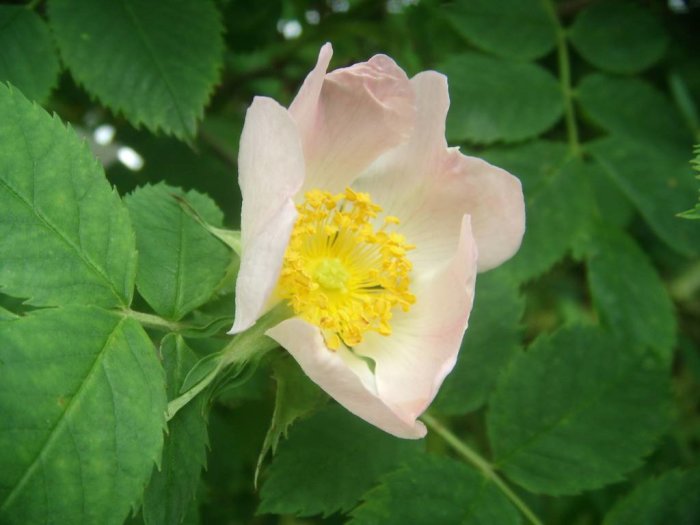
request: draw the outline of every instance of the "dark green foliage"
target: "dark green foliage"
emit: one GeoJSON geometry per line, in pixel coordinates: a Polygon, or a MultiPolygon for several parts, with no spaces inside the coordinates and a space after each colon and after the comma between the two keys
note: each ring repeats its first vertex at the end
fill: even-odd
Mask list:
{"type": "Polygon", "coordinates": [[[516,525],[522,522],[516,510],[494,486],[469,467],[449,459],[427,455],[413,459],[396,470],[382,477],[379,485],[365,494],[362,503],[353,511],[350,525],[431,525],[437,523],[471,525],[516,525]]]}
{"type": "MultiPolygon", "coordinates": [[[[700,522],[700,409],[700,224],[681,217],[699,217],[696,143],[700,143],[700,5],[660,0],[167,0],[14,0],[0,5],[0,524],[327,525],[518,525],[695,525],[700,522]],[[527,228],[519,251],[500,268],[478,275],[473,309],[458,359],[424,418],[429,431],[425,440],[407,441],[386,434],[338,406],[270,339],[230,337],[239,259],[221,239],[238,239],[240,226],[241,196],[237,183],[238,141],[253,96],[269,96],[288,107],[326,41],[334,45],[330,71],[385,53],[411,76],[428,69],[446,73],[450,89],[447,144],[510,171],[523,182],[527,228]],[[132,169],[118,159],[128,146],[144,159],[142,169],[132,169]],[[114,140],[102,143],[97,129],[114,126],[114,140]],[[203,378],[213,379],[201,395],[189,397],[203,378]]],[[[277,137],[271,133],[266,147],[277,148],[277,137]]]]}
{"type": "Polygon", "coordinates": [[[59,70],[58,59],[49,29],[44,21],[36,14],[20,6],[0,5],[0,81],[8,81],[22,91],[27,98],[43,103],[57,83],[59,70]]]}
{"type": "Polygon", "coordinates": [[[663,525],[667,524],[682,525],[693,525],[700,522],[700,469],[696,468],[685,472],[679,471],[672,471],[656,479],[651,479],[639,485],[635,490],[620,501],[606,517],[604,525],[624,525],[633,523],[637,525],[663,525]]]}
{"type": "Polygon", "coordinates": [[[573,247],[576,240],[590,225],[594,207],[591,189],[588,181],[590,166],[572,157],[562,143],[538,141],[507,149],[493,149],[484,156],[487,160],[508,170],[520,178],[525,196],[527,219],[527,227],[521,248],[512,260],[508,262],[506,268],[519,280],[527,280],[542,274],[558,261],[573,247]]]}
{"type": "Polygon", "coordinates": [[[485,403],[499,373],[520,349],[520,321],[524,308],[524,302],[516,284],[509,279],[505,269],[492,271],[478,278],[474,308],[456,366],[443,384],[439,394],[432,406],[441,413],[459,415],[478,409],[485,403]]]}
{"type": "Polygon", "coordinates": [[[549,129],[561,118],[563,107],[561,97],[555,78],[546,70],[534,64],[497,59],[475,53],[467,53],[453,56],[436,68],[447,75],[450,83],[451,107],[447,122],[447,137],[451,140],[486,144],[498,141],[513,142],[533,137],[549,129]],[[519,86],[514,91],[511,86],[519,86]]]}
{"type": "MultiPolygon", "coordinates": [[[[206,422],[208,406],[206,396],[201,396],[182,409],[169,421],[159,468],[155,468],[145,492],[142,511],[144,523],[148,525],[165,525],[182,523],[190,509],[196,506],[193,500],[200,481],[200,473],[205,464],[206,446],[208,442],[206,422]]],[[[176,398],[179,393],[180,387],[187,373],[196,361],[196,354],[189,348],[181,337],[171,334],[161,342],[160,353],[165,367],[167,395],[169,400],[176,398]]]]}
{"type": "Polygon", "coordinates": [[[134,1],[130,0],[84,2],[80,0],[50,0],[48,4],[51,24],[63,59],[76,80],[115,112],[122,113],[134,124],[143,124],[153,131],[161,130],[183,139],[194,137],[198,123],[217,79],[222,57],[222,28],[218,13],[211,0],[172,0],[164,3],[159,0],[134,1]]]}
{"type": "Polygon", "coordinates": [[[587,60],[596,66],[608,71],[619,73],[635,73],[652,65],[661,59],[667,47],[667,36],[660,21],[648,10],[636,2],[629,0],[607,0],[590,5],[581,12],[571,29],[570,38],[577,51],[587,60]]]}
{"type": "Polygon", "coordinates": [[[598,328],[571,327],[538,339],[525,353],[516,358],[501,379],[491,401],[488,423],[496,464],[512,479],[532,492],[556,495],[571,494],[600,487],[622,479],[625,474],[641,465],[643,457],[651,451],[655,441],[666,428],[669,418],[668,410],[669,390],[665,364],[656,354],[642,349],[632,342],[617,340],[598,328]]]}
{"type": "Polygon", "coordinates": [[[292,427],[288,440],[282,442],[263,482],[261,493],[260,513],[289,513],[301,516],[319,514],[328,515],[338,511],[347,512],[358,502],[361,496],[377,482],[379,477],[397,466],[404,460],[422,449],[421,443],[398,439],[372,427],[338,406],[331,406],[311,418],[292,427]]]}
{"type": "Polygon", "coordinates": [[[503,0],[499,2],[488,0],[459,0],[450,5],[445,16],[460,34],[483,50],[508,58],[515,58],[529,60],[541,57],[553,49],[556,39],[556,27],[547,11],[546,4],[538,0],[503,0]]]}
{"type": "Polygon", "coordinates": [[[672,304],[663,283],[644,252],[626,235],[613,229],[600,227],[595,229],[586,251],[588,266],[588,281],[593,300],[601,318],[611,330],[618,332],[628,344],[639,344],[656,349],[665,361],[670,361],[675,340],[675,318],[672,304]]]}

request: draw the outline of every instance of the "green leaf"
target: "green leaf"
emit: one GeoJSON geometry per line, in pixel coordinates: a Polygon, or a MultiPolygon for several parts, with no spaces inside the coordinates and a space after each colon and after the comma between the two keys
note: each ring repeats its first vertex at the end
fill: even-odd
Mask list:
{"type": "Polygon", "coordinates": [[[636,73],[650,67],[663,57],[667,46],[667,36],[658,18],[637,2],[616,0],[612,1],[597,2],[589,6],[578,15],[569,33],[572,44],[581,55],[592,64],[602,69],[617,73],[636,73]]]}
{"type": "Polygon", "coordinates": [[[382,477],[379,484],[363,496],[363,503],[352,512],[352,519],[349,525],[422,525],[445,524],[478,525],[516,525],[522,523],[519,515],[502,493],[480,474],[471,468],[450,459],[427,455],[415,458],[396,470],[382,477]]]}
{"type": "Polygon", "coordinates": [[[613,226],[623,229],[627,227],[635,215],[636,209],[631,201],[619,187],[615,181],[611,179],[604,168],[594,158],[588,179],[590,182],[597,207],[600,217],[604,218],[605,222],[613,226]]]}
{"type": "Polygon", "coordinates": [[[505,366],[520,349],[520,322],[524,309],[524,302],[516,284],[510,281],[503,271],[496,270],[482,275],[477,278],[475,301],[469,323],[456,365],[443,384],[432,408],[445,414],[456,415],[463,414],[480,408],[485,402],[493,387],[497,377],[505,366]]]}
{"type": "Polygon", "coordinates": [[[273,373],[277,386],[275,405],[271,423],[261,450],[256,467],[255,477],[256,483],[263,462],[268,452],[275,454],[281,437],[286,437],[290,426],[297,420],[308,416],[325,404],[328,398],[322,390],[306,376],[297,363],[289,355],[284,355],[273,363],[273,373]]]}
{"type": "Polygon", "coordinates": [[[642,465],[642,458],[650,452],[657,437],[664,431],[669,418],[669,387],[666,368],[657,354],[633,347],[596,328],[570,327],[536,340],[526,353],[518,356],[500,380],[490,405],[488,427],[497,467],[503,470],[511,479],[532,492],[555,495],[572,494],[599,487],[623,479],[625,474],[642,465]]]}
{"type": "Polygon", "coordinates": [[[610,228],[607,223],[595,229],[587,247],[588,281],[592,297],[598,312],[605,323],[612,331],[617,331],[625,340],[657,349],[666,362],[670,361],[675,340],[676,323],[673,306],[663,282],[647,256],[631,238],[622,232],[610,228]]]}
{"type": "Polygon", "coordinates": [[[530,60],[538,58],[550,52],[556,43],[556,28],[543,3],[539,0],[502,0],[495,2],[488,0],[459,0],[446,8],[446,18],[462,36],[481,49],[508,58],[530,60]]]}
{"type": "Polygon", "coordinates": [[[695,525],[700,522],[700,467],[685,472],[677,471],[668,472],[658,478],[649,480],[639,485],[628,495],[619,502],[605,518],[604,525],[664,525],[668,524],[679,525],[695,525]]]}
{"type": "Polygon", "coordinates": [[[522,245],[516,255],[505,266],[512,275],[521,281],[531,279],[543,273],[564,256],[579,236],[586,232],[590,224],[595,206],[590,185],[587,179],[592,167],[570,157],[566,146],[562,143],[538,141],[511,148],[489,150],[483,154],[485,159],[511,172],[522,180],[526,204],[526,218],[527,226],[522,245]]]}
{"type": "Polygon", "coordinates": [[[28,98],[42,102],[46,100],[57,82],[59,73],[59,62],[48,26],[39,15],[23,6],[0,5],[0,81],[8,81],[22,91],[28,98]]]}
{"type": "Polygon", "coordinates": [[[232,259],[231,253],[226,246],[212,235],[180,205],[175,196],[185,199],[207,222],[220,225],[223,219],[222,213],[210,198],[194,191],[187,192],[161,184],[137,189],[125,199],[136,233],[136,240],[140,258],[136,282],[140,293],[157,313],[169,319],[177,320],[204,303],[211,297],[222,280],[232,259]]]}
{"type": "Polygon", "coordinates": [[[0,321],[3,321],[14,320],[20,317],[16,314],[4,308],[4,307],[0,306],[0,321]]]}
{"type": "Polygon", "coordinates": [[[221,20],[213,2],[206,0],[177,0],[165,2],[158,0],[103,0],[87,2],[80,0],[49,0],[48,5],[49,17],[63,60],[76,80],[111,109],[122,114],[134,125],[143,124],[152,131],[162,130],[181,138],[192,139],[217,79],[222,62],[223,45],[221,20]]]}
{"type": "Polygon", "coordinates": [[[692,205],[696,189],[694,179],[688,175],[688,164],[686,155],[676,156],[633,142],[611,137],[588,144],[587,149],[601,164],[610,178],[614,181],[634,204],[654,232],[670,246],[680,253],[689,257],[697,256],[700,252],[700,230],[696,224],[679,219],[676,214],[692,205]]]}
{"type": "Polygon", "coordinates": [[[316,514],[328,515],[337,511],[346,512],[353,507],[363,494],[376,483],[379,476],[391,470],[413,453],[421,449],[421,442],[401,440],[377,429],[338,406],[331,406],[293,427],[287,440],[281,443],[262,487],[259,513],[293,514],[299,516],[308,516],[316,514]]]}
{"type": "Polygon", "coordinates": [[[663,149],[674,153],[681,150],[686,156],[692,141],[692,135],[676,109],[666,97],[649,84],[639,78],[616,78],[598,74],[592,74],[584,78],[576,89],[577,97],[584,111],[593,121],[612,134],[630,140],[643,143],[657,150],[663,149]]]}
{"type": "MultiPolygon", "coordinates": [[[[206,449],[208,442],[206,421],[207,401],[206,396],[199,396],[178,412],[174,418],[168,422],[168,433],[165,439],[160,469],[155,469],[144,495],[142,511],[144,522],[148,525],[162,524],[167,525],[181,523],[193,505],[195,493],[199,485],[201,471],[206,462],[206,449]]],[[[172,400],[176,397],[187,373],[197,359],[196,354],[190,349],[179,335],[169,334],[163,339],[160,349],[165,368],[168,399],[172,400]]]]}
{"type": "Polygon", "coordinates": [[[132,320],[97,308],[72,306],[64,308],[37,311],[16,321],[0,323],[0,414],[0,465],[0,522],[8,524],[82,523],[121,524],[138,501],[162,448],[166,400],[162,369],[152,344],[139,324],[132,320]]]}
{"type": "Polygon", "coordinates": [[[28,102],[18,91],[0,84],[0,185],[0,285],[7,294],[29,298],[27,303],[37,305],[53,305],[73,303],[92,304],[107,307],[129,304],[132,298],[137,256],[134,245],[134,236],[126,209],[115,192],[110,189],[102,169],[84,144],[55,117],[51,117],[41,108],[28,102]]]}
{"type": "Polygon", "coordinates": [[[513,142],[536,136],[552,127],[560,118],[563,112],[563,101],[558,83],[550,73],[536,64],[514,62],[492,58],[476,53],[466,53],[452,56],[436,69],[448,75],[452,104],[447,119],[447,136],[449,140],[488,144],[496,141],[513,142]],[[513,86],[519,87],[514,91],[513,86]]]}

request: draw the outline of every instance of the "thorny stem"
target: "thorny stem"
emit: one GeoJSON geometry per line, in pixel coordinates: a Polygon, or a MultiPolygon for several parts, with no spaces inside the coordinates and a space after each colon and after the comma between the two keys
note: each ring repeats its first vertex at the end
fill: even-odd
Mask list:
{"type": "Polygon", "coordinates": [[[477,468],[485,477],[501,490],[504,494],[522,513],[529,521],[532,525],[543,525],[541,521],[521,499],[508,486],[495,471],[494,467],[490,463],[469,447],[448,429],[429,414],[424,414],[421,418],[426,425],[443,439],[449,445],[467,461],[477,468]]]}
{"type": "Polygon", "coordinates": [[[578,135],[578,130],[574,108],[573,99],[573,91],[571,85],[571,74],[569,56],[566,34],[557,14],[556,9],[552,0],[543,0],[543,4],[554,24],[556,33],[558,66],[560,85],[564,101],[565,117],[568,141],[571,154],[578,158],[582,156],[581,148],[578,135]]]}

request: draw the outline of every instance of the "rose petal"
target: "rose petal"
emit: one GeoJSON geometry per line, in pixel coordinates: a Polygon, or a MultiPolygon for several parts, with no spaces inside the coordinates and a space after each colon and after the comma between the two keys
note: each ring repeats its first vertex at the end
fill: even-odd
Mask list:
{"type": "Polygon", "coordinates": [[[307,78],[302,88],[290,107],[290,111],[301,132],[307,164],[307,175],[303,190],[318,188],[333,192],[341,191],[381,154],[396,146],[409,137],[415,120],[414,93],[408,78],[392,59],[383,55],[376,55],[367,62],[336,70],[326,75],[319,90],[320,80],[330,58],[330,47],[323,46],[317,65],[307,78]]]}
{"type": "Polygon", "coordinates": [[[463,155],[455,148],[447,148],[444,136],[445,120],[449,103],[446,78],[439,73],[427,71],[417,75],[411,80],[417,96],[417,123],[414,134],[408,142],[386,154],[371,166],[355,184],[359,190],[368,192],[386,212],[402,219],[401,231],[417,248],[410,256],[418,272],[427,271],[450,255],[460,231],[462,215],[471,215],[473,232],[479,251],[479,272],[497,266],[512,256],[520,246],[525,226],[524,202],[520,181],[502,169],[495,167],[480,159],[463,155]]]}
{"type": "Polygon", "coordinates": [[[332,44],[326,43],[321,47],[315,67],[306,77],[297,95],[290,105],[289,112],[296,123],[302,137],[306,137],[311,135],[317,118],[317,111],[318,101],[329,64],[333,54],[332,44]]]}
{"type": "Polygon", "coordinates": [[[365,333],[365,340],[353,349],[357,354],[370,358],[375,362],[374,374],[379,398],[396,411],[407,414],[411,418],[417,418],[431,403],[444,379],[454,366],[473,303],[477,258],[476,245],[472,235],[469,216],[463,216],[458,247],[443,270],[431,278],[415,284],[416,303],[408,313],[398,312],[392,322],[392,334],[386,337],[373,332],[365,333]]]}
{"type": "Polygon", "coordinates": [[[236,304],[235,321],[230,333],[240,332],[252,326],[265,309],[267,302],[277,283],[285,250],[297,215],[293,199],[303,184],[304,176],[304,162],[300,139],[294,122],[285,109],[272,99],[257,96],[247,112],[241,139],[238,162],[240,187],[243,196],[241,230],[242,251],[241,264],[236,285],[236,304]]]}
{"type": "Polygon", "coordinates": [[[308,376],[332,397],[352,413],[387,432],[401,438],[421,438],[427,433],[423,423],[391,409],[378,398],[374,385],[374,379],[366,363],[342,346],[336,351],[329,350],[325,345],[319,328],[299,318],[285,320],[265,333],[288,350],[308,376]]]}

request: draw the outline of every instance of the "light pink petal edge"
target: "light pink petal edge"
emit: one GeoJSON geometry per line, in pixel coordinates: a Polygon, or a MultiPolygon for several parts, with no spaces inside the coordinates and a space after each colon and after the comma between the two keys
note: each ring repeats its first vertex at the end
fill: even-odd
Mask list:
{"type": "Polygon", "coordinates": [[[332,50],[328,44],[321,49],[316,66],[307,77],[298,94],[290,106],[290,113],[296,122],[300,131],[307,167],[307,172],[304,191],[317,188],[336,193],[348,186],[380,155],[408,139],[415,123],[415,96],[409,80],[404,71],[390,58],[384,55],[375,55],[367,61],[326,73],[332,50]]]}
{"type": "Polygon", "coordinates": [[[368,422],[393,435],[403,438],[417,439],[425,436],[426,429],[422,422],[407,417],[403,414],[395,412],[380,399],[374,390],[374,379],[366,363],[342,346],[336,351],[329,350],[326,346],[319,328],[299,318],[293,318],[284,321],[265,333],[289,351],[307,375],[312,380],[349,411],[368,422]]]}
{"type": "Polygon", "coordinates": [[[373,164],[356,184],[361,190],[369,192],[387,213],[398,216],[402,221],[401,231],[417,248],[411,257],[418,272],[432,267],[449,256],[459,234],[461,219],[464,214],[471,215],[473,234],[479,249],[479,271],[484,271],[497,266],[512,256],[520,246],[525,227],[525,207],[520,181],[505,171],[480,159],[463,155],[455,148],[448,148],[444,136],[449,100],[446,76],[432,71],[425,71],[412,78],[411,82],[416,93],[417,109],[417,123],[414,134],[407,143],[386,154],[373,164]]]}
{"type": "Polygon", "coordinates": [[[276,287],[284,255],[297,215],[293,198],[302,186],[305,173],[303,153],[297,128],[286,109],[273,100],[265,97],[256,97],[247,112],[241,139],[238,164],[240,185],[243,198],[241,227],[242,245],[241,264],[236,285],[236,308],[234,324],[229,333],[236,333],[251,327],[264,312],[269,298],[276,287]]]}
{"type": "Polygon", "coordinates": [[[317,111],[318,101],[329,64],[333,54],[332,44],[326,43],[321,47],[315,67],[306,77],[299,91],[289,107],[289,113],[297,124],[301,136],[305,137],[311,134],[315,122],[317,117],[317,111]]]}
{"type": "Polygon", "coordinates": [[[477,248],[472,235],[469,217],[464,215],[458,245],[447,265],[438,273],[426,280],[416,283],[415,290],[417,302],[407,314],[397,313],[392,321],[392,336],[386,336],[370,333],[363,342],[355,348],[356,353],[375,360],[375,378],[379,397],[395,411],[407,414],[409,418],[417,418],[431,403],[444,379],[454,366],[472,307],[477,269],[477,248]]]}

